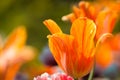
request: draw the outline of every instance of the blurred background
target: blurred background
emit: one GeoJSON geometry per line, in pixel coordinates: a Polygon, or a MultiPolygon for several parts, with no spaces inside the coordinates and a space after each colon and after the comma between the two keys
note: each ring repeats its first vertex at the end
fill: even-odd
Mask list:
{"type": "Polygon", "coordinates": [[[43,59],[41,61],[40,57],[41,54],[44,53],[44,48],[47,48],[44,46],[47,46],[47,38],[46,36],[50,33],[47,28],[43,25],[43,21],[47,19],[51,19],[55,20],[62,29],[64,32],[68,33],[69,31],[70,26],[70,22],[63,22],[61,19],[62,16],[67,14],[71,12],[72,11],[71,9],[72,5],[80,1],[78,0],[1,0],[0,3],[0,35],[2,36],[3,40],[5,40],[13,30],[19,26],[23,25],[26,27],[27,33],[27,40],[26,45],[29,45],[35,48],[36,50],[35,57],[33,60],[26,63],[22,65],[22,66],[19,70],[16,77],[16,80],[32,80],[33,78],[34,77],[47,70],[45,69],[41,66],[42,64],[41,62],[43,59]]]}
{"type": "Polygon", "coordinates": [[[63,29],[63,31],[67,32],[70,29],[66,29],[69,28],[65,26],[69,26],[68,23],[61,21],[61,17],[66,14],[70,13],[72,10],[71,11],[71,6],[79,1],[80,0],[1,0],[0,5],[0,34],[4,36],[3,37],[8,35],[14,28],[20,26],[18,25],[22,25],[26,26],[28,34],[27,44],[37,47],[39,50],[46,44],[47,40],[46,35],[50,34],[49,33],[49,32],[43,24],[43,21],[50,18],[56,21],[63,29]]]}
{"type": "MultiPolygon", "coordinates": [[[[43,63],[40,62],[44,59],[38,59],[40,58],[40,54],[42,54],[45,47],[46,45],[47,47],[47,40],[46,36],[50,33],[47,28],[43,25],[43,21],[47,19],[53,19],[61,28],[65,33],[69,33],[69,29],[71,26],[70,22],[63,22],[61,19],[62,16],[72,12],[72,9],[71,9],[73,5],[80,1],[81,0],[0,0],[0,33],[4,40],[7,37],[13,29],[21,25],[23,25],[26,27],[27,31],[27,40],[26,45],[29,45],[35,48],[36,48],[35,59],[23,65],[22,66],[17,74],[18,74],[17,78],[19,78],[15,80],[32,80],[33,77],[38,75],[40,73],[35,71],[38,71],[41,67],[39,66],[43,63]],[[31,74],[31,75],[28,75],[28,73],[31,74]],[[36,74],[37,75],[32,75],[34,74],[36,74]],[[28,78],[25,78],[26,77],[28,78]]],[[[117,23],[113,33],[115,33],[120,32],[120,19],[117,23]]]]}

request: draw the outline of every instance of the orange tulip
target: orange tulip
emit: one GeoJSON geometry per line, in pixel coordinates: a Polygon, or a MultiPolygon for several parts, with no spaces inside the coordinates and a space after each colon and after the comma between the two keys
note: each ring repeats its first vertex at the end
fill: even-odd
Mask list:
{"type": "Polygon", "coordinates": [[[99,11],[100,11],[101,7],[98,6],[93,4],[93,5],[88,2],[81,1],[78,6],[73,6],[73,13],[71,13],[67,15],[62,17],[62,20],[70,20],[72,22],[76,19],[80,17],[87,17],[93,20],[94,21],[95,20],[97,16],[99,11]]]}
{"type": "MultiPolygon", "coordinates": [[[[108,2],[109,1],[102,2],[96,3],[98,2],[91,3],[83,1],[81,2],[80,2],[78,6],[73,6],[73,12],[67,15],[62,17],[63,20],[69,20],[73,23],[77,18],[82,17],[87,17],[91,19],[95,22],[96,26],[97,30],[96,28],[95,41],[97,41],[103,34],[108,33],[112,33],[113,30],[117,21],[120,10],[120,2],[116,2],[112,1],[108,2]]],[[[99,53],[96,54],[97,57],[98,55],[97,59],[98,57],[97,61],[99,64],[100,65],[104,68],[109,66],[113,61],[112,59],[113,55],[111,55],[110,50],[112,50],[108,47],[104,47],[107,46],[103,44],[101,47],[103,48],[99,48],[99,53]],[[100,55],[102,54],[102,56],[103,54],[102,59],[100,55]]]]}
{"type": "Polygon", "coordinates": [[[111,3],[109,3],[109,5],[105,4],[107,5],[100,3],[102,4],[98,3],[99,4],[95,3],[91,3],[82,1],[83,2],[80,2],[78,7],[74,6],[73,7],[73,13],[71,13],[67,15],[62,17],[62,20],[71,20],[69,21],[74,22],[74,20],[80,17],[87,17],[91,19],[95,22],[97,28],[96,35],[96,40],[98,40],[101,36],[102,34],[107,33],[111,33],[113,30],[115,26],[116,20],[117,22],[118,12],[120,12],[120,8],[118,8],[120,3],[117,4],[116,2],[116,7],[114,2],[113,4],[111,3]],[[116,8],[115,12],[114,10],[113,12],[113,8],[116,8]],[[111,4],[111,7],[110,5],[111,4]]]}
{"type": "Polygon", "coordinates": [[[33,48],[29,46],[25,46],[26,38],[27,38],[26,29],[23,27],[19,27],[15,29],[10,35],[7,39],[5,43],[5,45],[1,40],[2,44],[1,42],[2,45],[0,45],[0,79],[3,80],[13,80],[16,74],[23,63],[32,59],[33,59],[34,55],[33,52],[34,54],[34,50],[33,48]]]}
{"type": "Polygon", "coordinates": [[[96,56],[96,61],[99,66],[104,67],[105,70],[107,68],[114,63],[116,63],[120,65],[118,62],[120,61],[117,59],[117,57],[120,58],[120,53],[119,55],[120,51],[120,34],[118,34],[114,36],[110,38],[109,38],[102,43],[96,56]],[[105,56],[101,56],[102,55],[103,55],[105,56]],[[102,59],[100,58],[102,57],[102,59]]]}
{"type": "Polygon", "coordinates": [[[62,69],[65,72],[69,75],[75,78],[83,77],[84,76],[89,73],[92,67],[93,67],[94,61],[95,50],[94,39],[96,32],[96,27],[93,21],[89,19],[85,18],[77,18],[72,24],[71,30],[70,31],[70,35],[63,33],[59,27],[54,21],[49,19],[50,20],[45,20],[44,23],[52,34],[47,36],[49,40],[49,47],[55,59],[58,64],[62,69]]]}
{"type": "Polygon", "coordinates": [[[73,12],[69,14],[62,17],[63,22],[65,20],[70,20],[72,22],[76,19],[80,17],[87,17],[93,20],[94,22],[95,20],[97,17],[97,16],[102,9],[103,11],[103,6],[100,5],[96,3],[93,3],[82,1],[80,2],[79,2],[78,6],[73,6],[72,10],[73,8],[73,12]]]}

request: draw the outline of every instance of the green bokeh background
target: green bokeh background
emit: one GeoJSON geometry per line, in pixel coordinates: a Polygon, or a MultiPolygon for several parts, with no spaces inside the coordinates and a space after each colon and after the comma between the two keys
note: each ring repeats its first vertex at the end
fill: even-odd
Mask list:
{"type": "Polygon", "coordinates": [[[22,25],[26,26],[28,35],[27,44],[35,47],[41,50],[42,47],[47,43],[47,39],[46,36],[50,33],[47,28],[43,25],[43,21],[47,19],[51,19],[55,20],[62,29],[64,32],[68,32],[69,30],[68,28],[70,27],[69,22],[63,22],[61,19],[62,16],[67,14],[71,12],[71,7],[74,3],[79,2],[76,0],[1,0],[0,3],[0,35],[1,33],[2,37],[6,37],[14,28],[19,26],[22,25]]]}
{"type": "MultiPolygon", "coordinates": [[[[67,33],[69,32],[70,24],[69,22],[63,22],[61,19],[62,16],[67,14],[73,11],[71,9],[73,5],[80,1],[81,0],[0,0],[0,34],[4,37],[6,37],[14,28],[19,26],[22,25],[26,26],[28,35],[27,44],[35,47],[40,50],[47,42],[47,40],[46,36],[50,33],[47,28],[43,25],[43,21],[47,19],[52,19],[57,22],[57,24],[61,27],[63,31],[67,33]]],[[[118,23],[117,26],[114,31],[114,33],[119,32],[120,32],[119,24],[118,23]]],[[[120,23],[120,21],[118,22],[119,23],[120,23]]]]}

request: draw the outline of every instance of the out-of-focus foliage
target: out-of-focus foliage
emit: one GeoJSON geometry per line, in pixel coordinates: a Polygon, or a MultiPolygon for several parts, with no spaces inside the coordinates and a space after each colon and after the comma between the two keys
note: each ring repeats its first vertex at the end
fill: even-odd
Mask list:
{"type": "MultiPolygon", "coordinates": [[[[1,0],[0,3],[0,33],[4,35],[5,36],[15,27],[21,25],[25,25],[27,28],[28,34],[28,38],[27,43],[36,47],[40,49],[42,48],[47,41],[46,35],[50,32],[44,27],[43,23],[43,20],[50,18],[56,21],[63,29],[63,31],[68,32],[69,24],[70,23],[61,21],[61,17],[64,15],[70,13],[72,9],[71,10],[72,5],[73,5],[80,1],[81,0],[1,0]],[[66,26],[67,24],[68,26],[66,26]]],[[[119,32],[120,30],[119,30],[120,28],[118,27],[114,29],[116,30],[115,31],[119,32]]],[[[119,26],[118,24],[117,26],[119,26]]]]}
{"type": "Polygon", "coordinates": [[[47,41],[46,35],[49,33],[47,29],[44,26],[42,22],[43,22],[43,20],[50,18],[54,19],[57,22],[59,22],[59,25],[63,26],[65,32],[66,30],[67,32],[67,28],[69,28],[64,25],[67,24],[61,21],[61,17],[65,14],[69,13],[71,9],[70,8],[73,4],[74,3],[78,1],[79,0],[1,0],[0,3],[0,33],[4,35],[5,36],[15,27],[19,26],[20,25],[25,25],[27,28],[28,34],[28,38],[27,43],[36,47],[39,49],[41,49],[47,41]]]}

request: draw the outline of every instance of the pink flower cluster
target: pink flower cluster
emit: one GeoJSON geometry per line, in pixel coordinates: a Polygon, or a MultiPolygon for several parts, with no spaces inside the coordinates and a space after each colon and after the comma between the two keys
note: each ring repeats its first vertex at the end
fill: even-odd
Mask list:
{"type": "Polygon", "coordinates": [[[51,75],[48,74],[48,73],[44,73],[40,76],[36,76],[38,77],[34,78],[34,80],[75,80],[73,78],[64,73],[55,73],[51,75]]]}

